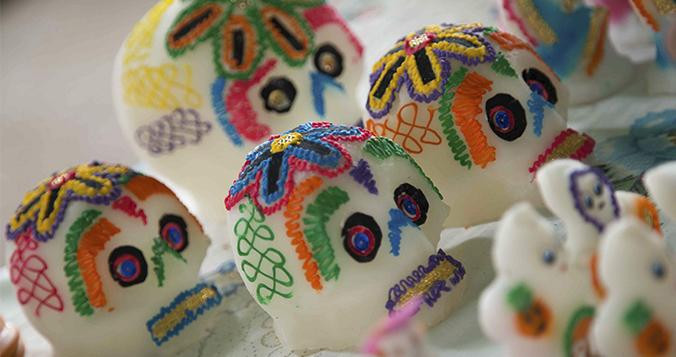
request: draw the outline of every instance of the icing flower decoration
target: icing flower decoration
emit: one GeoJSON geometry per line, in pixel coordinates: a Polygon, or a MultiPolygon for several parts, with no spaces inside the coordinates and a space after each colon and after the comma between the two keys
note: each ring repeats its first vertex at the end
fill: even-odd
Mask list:
{"type": "Polygon", "coordinates": [[[352,166],[352,159],[350,155],[338,142],[343,141],[363,141],[371,137],[371,133],[359,127],[338,126],[325,122],[314,122],[305,124],[279,135],[271,136],[269,140],[261,144],[248,154],[244,165],[238,177],[231,187],[225,201],[226,209],[230,209],[245,195],[249,195],[265,215],[273,213],[285,205],[288,200],[290,192],[289,187],[293,187],[293,172],[297,170],[304,171],[312,171],[327,177],[334,177],[340,174],[352,166]],[[258,201],[260,196],[263,202],[258,201]]]}
{"type": "Polygon", "coordinates": [[[297,8],[313,7],[324,4],[324,0],[296,0],[292,1],[272,0],[197,0],[177,16],[166,37],[166,47],[171,57],[178,57],[191,50],[203,41],[211,41],[215,65],[220,75],[226,78],[247,79],[260,64],[265,50],[269,47],[291,66],[303,64],[313,48],[312,30],[306,20],[298,14],[297,8]]]}
{"type": "Polygon", "coordinates": [[[84,201],[95,204],[108,204],[117,198],[120,194],[119,184],[127,181],[134,173],[123,166],[101,164],[97,162],[82,165],[57,173],[42,182],[33,190],[27,193],[7,226],[7,238],[14,241],[25,229],[31,228],[34,233],[35,239],[42,242],[50,240],[63,219],[66,208],[70,202],[75,200],[84,201]]]}
{"type": "Polygon", "coordinates": [[[380,118],[387,114],[401,86],[405,81],[410,96],[417,101],[428,103],[440,97],[451,70],[448,59],[452,58],[469,65],[493,61],[495,57],[495,51],[491,44],[478,34],[486,29],[478,24],[456,25],[443,24],[428,26],[399,40],[392,49],[373,66],[373,73],[370,80],[371,86],[367,103],[367,109],[374,118],[380,118]]]}

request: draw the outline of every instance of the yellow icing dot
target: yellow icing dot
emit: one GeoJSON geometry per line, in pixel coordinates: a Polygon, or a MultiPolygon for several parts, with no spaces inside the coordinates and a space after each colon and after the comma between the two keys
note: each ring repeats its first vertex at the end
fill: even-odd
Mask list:
{"type": "Polygon", "coordinates": [[[303,137],[301,133],[295,132],[289,133],[274,139],[271,144],[270,151],[272,154],[282,152],[291,145],[295,145],[301,142],[303,137]]]}

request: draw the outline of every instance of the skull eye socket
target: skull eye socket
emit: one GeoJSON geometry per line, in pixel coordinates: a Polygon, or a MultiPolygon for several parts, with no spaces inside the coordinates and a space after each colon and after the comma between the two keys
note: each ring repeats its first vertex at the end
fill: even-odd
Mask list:
{"type": "Polygon", "coordinates": [[[382,233],[378,224],[371,216],[358,212],[351,215],[346,221],[342,230],[343,244],[346,251],[352,258],[361,263],[372,261],[376,256],[382,240],[382,233]]]}
{"type": "Polygon", "coordinates": [[[414,186],[407,183],[403,183],[396,188],[394,192],[394,200],[398,208],[414,223],[419,226],[424,224],[426,221],[429,208],[429,204],[424,193],[419,189],[414,186]]]}
{"type": "Polygon", "coordinates": [[[286,113],[291,109],[297,93],[293,83],[285,77],[276,77],[270,79],[268,83],[261,89],[260,94],[264,102],[264,106],[266,110],[281,113],[286,113]]]}
{"type": "Polygon", "coordinates": [[[513,141],[520,137],[525,130],[527,123],[526,124],[525,110],[519,101],[510,95],[505,93],[499,93],[487,100],[485,107],[487,119],[491,130],[500,138],[506,141],[513,141]]]}
{"type": "Polygon", "coordinates": [[[550,79],[544,73],[539,70],[535,68],[530,68],[522,71],[522,77],[531,90],[539,94],[546,100],[552,104],[556,104],[558,100],[557,93],[556,89],[550,79]]]}
{"type": "Polygon", "coordinates": [[[140,250],[132,246],[121,246],[114,249],[109,256],[109,270],[112,278],[122,287],[127,287],[144,282],[147,276],[147,264],[143,254],[140,250]]]}
{"type": "Polygon", "coordinates": [[[332,45],[328,44],[324,44],[317,49],[314,56],[314,64],[318,71],[331,77],[336,78],[343,72],[343,55],[332,45]]]}
{"type": "Polygon", "coordinates": [[[187,225],[181,216],[167,214],[160,219],[159,226],[159,230],[160,236],[167,244],[171,249],[177,252],[181,252],[187,248],[189,242],[188,240],[187,225]]]}

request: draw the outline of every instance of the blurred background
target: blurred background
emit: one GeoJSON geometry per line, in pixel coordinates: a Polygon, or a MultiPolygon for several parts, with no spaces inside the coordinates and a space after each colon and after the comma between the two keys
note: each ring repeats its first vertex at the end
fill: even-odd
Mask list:
{"type": "MultiPolygon", "coordinates": [[[[154,4],[155,0],[0,0],[0,222],[3,232],[0,242],[0,267],[5,263],[5,249],[4,226],[26,192],[42,179],[54,172],[79,163],[95,160],[134,165],[136,160],[116,121],[111,98],[111,75],[114,56],[133,25],[154,4]]],[[[346,18],[366,47],[365,62],[368,67],[401,35],[429,23],[455,21],[493,23],[493,0],[434,0],[416,1],[394,0],[329,0],[346,18]]],[[[365,99],[367,78],[364,74],[361,90],[365,99]]]]}

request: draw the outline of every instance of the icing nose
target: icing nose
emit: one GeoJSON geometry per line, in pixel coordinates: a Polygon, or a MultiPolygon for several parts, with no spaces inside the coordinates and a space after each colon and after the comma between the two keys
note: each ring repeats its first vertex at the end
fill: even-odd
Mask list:
{"type": "Polygon", "coordinates": [[[326,88],[331,87],[338,90],[343,92],[345,88],[332,77],[322,73],[318,72],[311,72],[310,74],[312,95],[314,107],[317,114],[322,118],[324,118],[325,112],[325,100],[324,95],[326,88]]]}

